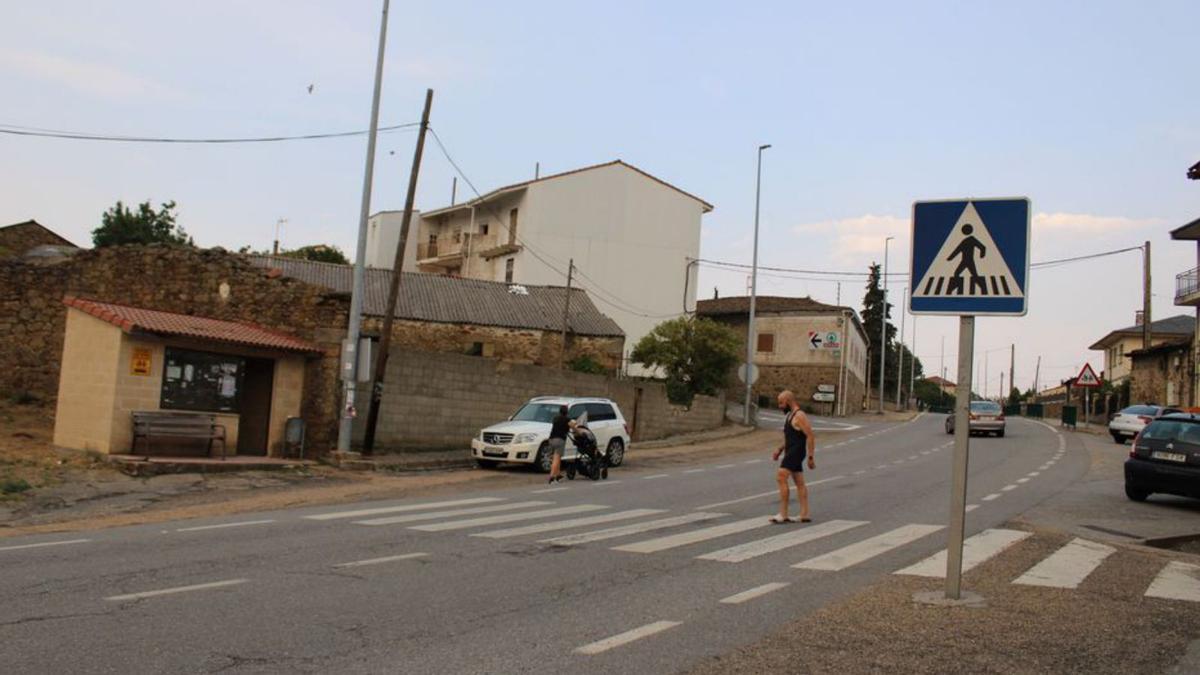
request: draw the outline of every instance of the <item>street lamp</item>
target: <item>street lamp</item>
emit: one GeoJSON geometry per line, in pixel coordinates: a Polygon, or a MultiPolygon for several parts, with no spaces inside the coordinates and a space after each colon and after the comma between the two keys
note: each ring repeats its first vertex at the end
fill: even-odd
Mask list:
{"type": "Polygon", "coordinates": [[[886,320],[887,298],[887,284],[888,250],[890,242],[895,238],[890,236],[885,239],[885,252],[882,276],[883,288],[883,300],[881,308],[880,329],[881,333],[880,340],[879,399],[879,413],[884,414],[884,375],[886,360],[886,320]]]}
{"type": "Polygon", "coordinates": [[[755,315],[759,225],[762,155],[764,150],[770,148],[769,143],[758,146],[753,247],[753,255],[748,318],[745,369],[745,395],[743,423],[747,426],[751,424],[751,403],[754,378],[754,372],[753,359],[755,351],[755,315]]]}

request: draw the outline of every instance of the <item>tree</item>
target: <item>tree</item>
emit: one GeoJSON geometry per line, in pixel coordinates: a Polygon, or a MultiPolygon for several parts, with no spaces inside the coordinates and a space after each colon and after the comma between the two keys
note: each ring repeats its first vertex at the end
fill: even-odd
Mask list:
{"type": "Polygon", "coordinates": [[[193,241],[176,222],[176,216],[174,212],[177,204],[173,201],[163,203],[157,212],[152,209],[149,201],[141,203],[135,213],[119,200],[115,205],[102,215],[102,224],[92,231],[93,243],[97,248],[102,247],[127,244],[146,244],[161,243],[175,245],[195,246],[193,241]]]}
{"type": "Polygon", "coordinates": [[[651,368],[661,368],[666,373],[668,398],[675,403],[690,404],[696,394],[713,395],[726,386],[731,371],[736,364],[742,346],[738,334],[727,326],[706,318],[691,318],[683,317],[661,323],[637,343],[631,355],[633,361],[651,368]]]}
{"type": "Polygon", "coordinates": [[[919,401],[926,407],[933,407],[948,408],[953,407],[954,401],[954,397],[950,394],[943,392],[940,386],[927,379],[919,379],[916,383],[914,389],[914,394],[919,401]]]}
{"type": "Polygon", "coordinates": [[[344,253],[337,247],[332,245],[318,244],[306,246],[291,250],[282,251],[279,256],[313,261],[340,264],[350,264],[344,253]]]}
{"type": "Polygon", "coordinates": [[[873,263],[869,269],[869,277],[863,301],[862,319],[864,328],[868,337],[868,360],[874,374],[867,386],[877,385],[881,338],[880,323],[882,318],[886,322],[883,342],[888,350],[888,357],[891,362],[885,377],[885,391],[894,390],[895,384],[895,368],[898,360],[893,346],[897,329],[890,321],[890,315],[893,305],[889,302],[885,307],[883,290],[881,284],[881,266],[873,263]]]}

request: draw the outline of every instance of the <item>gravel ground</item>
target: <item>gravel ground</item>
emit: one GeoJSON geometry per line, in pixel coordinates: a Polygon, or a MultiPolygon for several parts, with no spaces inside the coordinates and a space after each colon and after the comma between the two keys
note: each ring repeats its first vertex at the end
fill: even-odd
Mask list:
{"type": "Polygon", "coordinates": [[[913,603],[912,593],[941,589],[941,580],[893,576],[847,600],[825,608],[791,624],[758,643],[710,661],[694,670],[694,674],[764,673],[1162,673],[1170,670],[1200,633],[1200,612],[1194,603],[1146,598],[1141,595],[1167,560],[1191,557],[1134,547],[1121,547],[1075,591],[1017,586],[1010,582],[1072,537],[1061,533],[1042,531],[966,575],[964,588],[982,594],[987,602],[984,608],[941,608],[913,603]]]}

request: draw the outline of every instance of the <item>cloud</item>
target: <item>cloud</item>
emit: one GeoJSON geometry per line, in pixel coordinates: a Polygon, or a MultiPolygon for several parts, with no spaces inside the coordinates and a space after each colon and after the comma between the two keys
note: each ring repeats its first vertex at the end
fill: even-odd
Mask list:
{"type": "Polygon", "coordinates": [[[852,264],[856,267],[866,258],[882,258],[885,239],[890,236],[896,238],[890,247],[893,253],[907,250],[907,244],[910,227],[909,219],[890,215],[865,214],[860,216],[801,224],[793,227],[795,233],[808,236],[826,233],[834,238],[831,247],[834,261],[844,264],[852,264]]]}
{"type": "Polygon", "coordinates": [[[1103,216],[1090,214],[1059,212],[1050,213],[1040,212],[1033,215],[1032,222],[1035,231],[1049,231],[1053,233],[1080,233],[1105,234],[1151,226],[1161,225],[1164,221],[1159,218],[1131,218],[1119,216],[1103,216]]]}
{"type": "Polygon", "coordinates": [[[147,78],[110,66],[98,63],[79,61],[43,52],[0,49],[0,69],[22,76],[60,84],[81,93],[112,99],[142,98],[165,99],[179,99],[182,95],[178,91],[147,78]]]}

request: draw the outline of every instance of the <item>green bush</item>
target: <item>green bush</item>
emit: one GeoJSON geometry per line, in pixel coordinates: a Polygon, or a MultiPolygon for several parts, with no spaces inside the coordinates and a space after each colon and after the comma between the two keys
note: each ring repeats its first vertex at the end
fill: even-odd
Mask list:
{"type": "Polygon", "coordinates": [[[32,487],[26,480],[18,478],[5,478],[0,480],[0,494],[9,495],[18,494],[32,489],[32,487]]]}
{"type": "Polygon", "coordinates": [[[572,371],[590,374],[604,374],[608,371],[590,354],[583,354],[573,359],[567,364],[572,371]]]}

